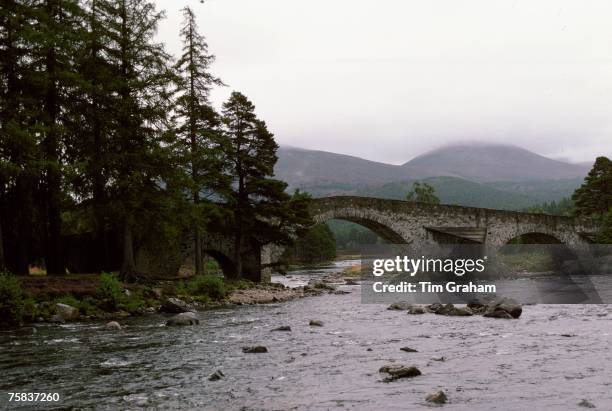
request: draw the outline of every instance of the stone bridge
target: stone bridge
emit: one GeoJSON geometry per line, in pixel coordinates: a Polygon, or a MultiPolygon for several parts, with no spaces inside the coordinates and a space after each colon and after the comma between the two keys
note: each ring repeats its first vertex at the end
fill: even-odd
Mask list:
{"type": "MultiPolygon", "coordinates": [[[[525,238],[524,242],[545,243],[562,243],[574,248],[591,242],[597,227],[592,221],[578,218],[448,205],[439,205],[373,198],[346,196],[338,196],[312,200],[311,215],[316,223],[322,223],[331,219],[341,219],[357,223],[370,229],[384,239],[393,244],[458,243],[480,244],[497,248],[518,237],[525,238]]],[[[252,247],[244,253],[244,277],[256,281],[268,281],[271,273],[271,267],[278,261],[283,249],[277,246],[270,245],[259,249],[252,247]]],[[[204,251],[220,262],[224,272],[229,273],[232,269],[232,242],[228,239],[212,237],[204,241],[204,251]]]]}

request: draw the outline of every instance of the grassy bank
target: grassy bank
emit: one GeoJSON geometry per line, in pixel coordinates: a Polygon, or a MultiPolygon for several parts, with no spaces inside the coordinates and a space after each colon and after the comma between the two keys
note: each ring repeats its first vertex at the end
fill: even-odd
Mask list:
{"type": "Polygon", "coordinates": [[[80,319],[108,319],[157,312],[162,303],[170,297],[177,297],[200,308],[222,304],[229,293],[235,290],[254,288],[256,284],[243,280],[227,280],[212,274],[196,276],[189,279],[170,281],[158,281],[145,284],[125,284],[115,275],[110,273],[78,275],[52,276],[16,276],[0,273],[0,327],[10,327],[32,322],[55,321],[60,313],[63,304],[78,310],[73,314],[80,319]]]}

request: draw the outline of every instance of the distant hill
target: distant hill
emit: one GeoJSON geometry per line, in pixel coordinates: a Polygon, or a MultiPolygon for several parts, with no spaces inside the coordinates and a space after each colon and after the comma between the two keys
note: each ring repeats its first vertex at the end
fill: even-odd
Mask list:
{"type": "Polygon", "coordinates": [[[411,178],[422,178],[438,176],[452,176],[478,182],[517,181],[563,179],[569,179],[583,177],[587,174],[590,167],[584,164],[573,164],[548,158],[534,153],[522,148],[510,145],[474,144],[457,144],[434,150],[419,156],[409,161],[402,166],[411,178]]]}
{"type": "Polygon", "coordinates": [[[433,186],[442,203],[491,208],[517,210],[570,196],[582,182],[591,166],[586,164],[577,165],[547,158],[514,146],[461,144],[432,151],[401,165],[392,165],[366,160],[356,157],[320,151],[283,147],[278,150],[279,160],[275,169],[276,177],[288,182],[291,189],[299,188],[317,197],[335,195],[357,195],[397,199],[403,199],[410,190],[414,181],[424,180],[433,186]]]}
{"type": "Polygon", "coordinates": [[[584,178],[590,168],[589,163],[573,164],[545,157],[515,146],[486,144],[459,144],[434,150],[419,156],[400,166],[371,161],[357,157],[328,152],[286,147],[281,147],[278,152],[279,159],[275,168],[276,177],[286,181],[293,187],[298,187],[304,184],[328,183],[375,184],[442,176],[457,177],[476,182],[491,182],[508,181],[521,182],[528,181],[584,178]]]}
{"type": "Polygon", "coordinates": [[[278,151],[278,161],[275,167],[275,173],[276,177],[287,182],[294,187],[321,182],[371,184],[402,180],[407,179],[407,172],[399,166],[376,162],[341,154],[296,148],[281,147],[278,151]]]}

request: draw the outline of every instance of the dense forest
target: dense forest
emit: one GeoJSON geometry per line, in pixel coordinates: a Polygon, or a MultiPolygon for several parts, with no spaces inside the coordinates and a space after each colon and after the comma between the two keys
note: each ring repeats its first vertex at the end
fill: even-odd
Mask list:
{"type": "MultiPolygon", "coordinates": [[[[148,0],[5,0],[0,11],[0,270],[26,275],[33,264],[42,265],[48,274],[65,274],[71,246],[87,244],[93,272],[119,268],[124,279],[138,276],[134,253],[149,238],[162,245],[171,243],[189,231],[198,251],[203,233],[217,230],[234,238],[236,277],[241,274],[241,250],[249,243],[288,243],[311,223],[306,210],[308,197],[302,193],[288,194],[285,183],[272,177],[278,147],[264,121],[257,117],[253,103],[244,95],[235,91],[218,112],[208,99],[212,88],[224,85],[210,70],[214,59],[190,9],[186,7],[180,32],[183,48],[180,56],[171,56],[155,38],[157,26],[164,15],[148,0]],[[114,244],[122,245],[116,257],[111,250],[114,244]]],[[[201,250],[195,256],[196,272],[202,272],[201,250]]]]}

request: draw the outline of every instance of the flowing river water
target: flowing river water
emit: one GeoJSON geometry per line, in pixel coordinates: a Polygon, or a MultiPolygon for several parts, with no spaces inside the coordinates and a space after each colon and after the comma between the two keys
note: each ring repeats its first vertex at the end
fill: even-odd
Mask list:
{"type": "MultiPolygon", "coordinates": [[[[431,314],[407,315],[405,311],[386,310],[386,305],[362,304],[358,285],[338,287],[351,293],[343,295],[328,294],[276,304],[217,309],[199,313],[200,325],[188,327],[163,327],[166,316],[156,315],[124,320],[125,329],[119,332],[106,331],[102,323],[80,323],[57,326],[41,325],[34,335],[0,334],[0,409],[140,409],[280,410],[341,409],[361,410],[428,409],[437,407],[424,401],[427,394],[444,389],[450,401],[442,407],[451,410],[516,410],[585,409],[577,404],[585,399],[601,410],[612,410],[612,307],[608,305],[526,305],[519,320],[500,320],[481,317],[448,317],[431,314]],[[59,392],[60,402],[44,404],[7,403],[7,392],[59,392]],[[422,371],[422,376],[385,383],[378,369],[386,364],[415,365],[422,371]],[[241,347],[264,344],[270,352],[261,354],[244,354],[241,347]],[[209,381],[208,376],[219,369],[225,376],[217,381],[209,381]],[[272,332],[273,327],[291,325],[291,332],[272,332]],[[309,327],[310,319],[322,320],[324,327],[309,327]],[[399,351],[404,346],[412,347],[419,352],[399,351]]],[[[276,281],[295,286],[351,263],[338,261],[334,266],[292,272],[289,277],[274,277],[276,281]]]]}

